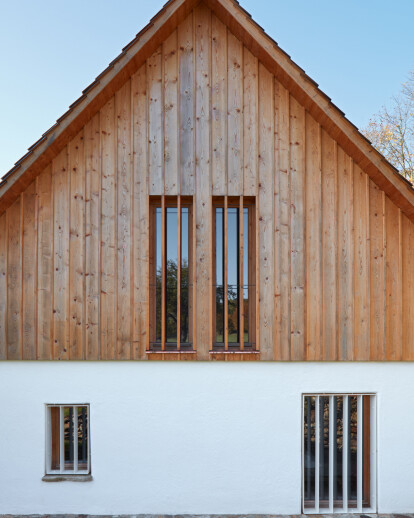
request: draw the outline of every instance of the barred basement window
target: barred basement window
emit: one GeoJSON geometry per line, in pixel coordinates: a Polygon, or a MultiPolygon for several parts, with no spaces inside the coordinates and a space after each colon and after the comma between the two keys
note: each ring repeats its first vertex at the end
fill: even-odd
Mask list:
{"type": "Polygon", "coordinates": [[[47,412],[46,458],[46,473],[51,475],[60,474],[90,474],[89,418],[89,405],[47,405],[47,412]]]}
{"type": "Polygon", "coordinates": [[[375,396],[359,394],[341,395],[303,395],[303,512],[307,514],[361,512],[376,512],[376,432],[375,428],[376,418],[375,396]]]}
{"type": "Polygon", "coordinates": [[[178,196],[152,196],[150,200],[150,334],[149,347],[151,351],[191,351],[193,347],[193,339],[192,310],[193,306],[192,229],[193,222],[192,197],[178,196]]]}
{"type": "Polygon", "coordinates": [[[250,197],[225,197],[213,197],[213,278],[216,282],[213,286],[213,351],[252,351],[256,349],[256,252],[255,199],[250,197]]]}

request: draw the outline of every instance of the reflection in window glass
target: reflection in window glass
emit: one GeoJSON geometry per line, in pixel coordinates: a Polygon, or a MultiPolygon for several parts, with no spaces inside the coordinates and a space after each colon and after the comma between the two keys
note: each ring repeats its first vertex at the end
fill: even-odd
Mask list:
{"type": "Polygon", "coordinates": [[[178,225],[177,212],[177,208],[173,207],[167,207],[166,210],[166,342],[177,343],[177,289],[178,267],[177,263],[178,259],[177,254],[177,231],[178,225]]]}
{"type": "Polygon", "coordinates": [[[162,212],[161,207],[157,207],[156,210],[156,341],[161,342],[161,330],[162,308],[162,212]]]}
{"type": "Polygon", "coordinates": [[[181,212],[181,292],[180,296],[181,300],[181,315],[180,317],[181,321],[180,336],[181,343],[189,343],[189,317],[190,319],[189,310],[189,214],[188,207],[182,207],[181,212]]]}
{"type": "Polygon", "coordinates": [[[224,233],[224,208],[216,208],[216,342],[220,343],[224,343],[224,233]]]}

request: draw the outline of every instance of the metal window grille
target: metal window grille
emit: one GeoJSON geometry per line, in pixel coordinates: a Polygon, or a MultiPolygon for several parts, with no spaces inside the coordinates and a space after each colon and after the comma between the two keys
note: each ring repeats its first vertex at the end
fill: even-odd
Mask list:
{"type": "Polygon", "coordinates": [[[303,512],[307,514],[363,512],[376,512],[376,413],[375,396],[364,394],[312,394],[303,396],[303,409],[302,492],[303,512]]]}
{"type": "Polygon", "coordinates": [[[46,446],[46,474],[86,474],[90,473],[90,458],[89,405],[47,405],[47,423],[46,446]]]}

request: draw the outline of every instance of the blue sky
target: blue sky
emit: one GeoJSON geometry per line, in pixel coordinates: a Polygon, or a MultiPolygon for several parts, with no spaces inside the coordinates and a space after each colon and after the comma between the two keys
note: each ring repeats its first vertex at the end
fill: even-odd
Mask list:
{"type": "MultiPolygon", "coordinates": [[[[0,0],[0,177],[4,174],[66,109],[162,6],[165,0],[23,0],[0,0]]],[[[396,93],[410,70],[414,68],[414,0],[250,0],[240,0],[241,4],[278,44],[307,72],[358,127],[363,128],[374,113],[396,93]]]]}

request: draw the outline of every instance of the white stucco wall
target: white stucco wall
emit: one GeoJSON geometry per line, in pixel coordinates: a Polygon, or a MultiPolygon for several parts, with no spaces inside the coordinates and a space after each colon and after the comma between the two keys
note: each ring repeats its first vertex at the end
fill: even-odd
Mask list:
{"type": "Polygon", "coordinates": [[[263,513],[296,514],[301,512],[301,393],[306,392],[373,392],[377,394],[378,469],[378,512],[414,512],[414,364],[342,363],[288,363],[98,362],[2,362],[0,369],[0,513],[85,513],[106,514],[119,513],[212,514],[263,513]],[[92,482],[80,483],[67,482],[51,483],[42,482],[45,460],[45,403],[85,403],[90,403],[92,482]]]}

